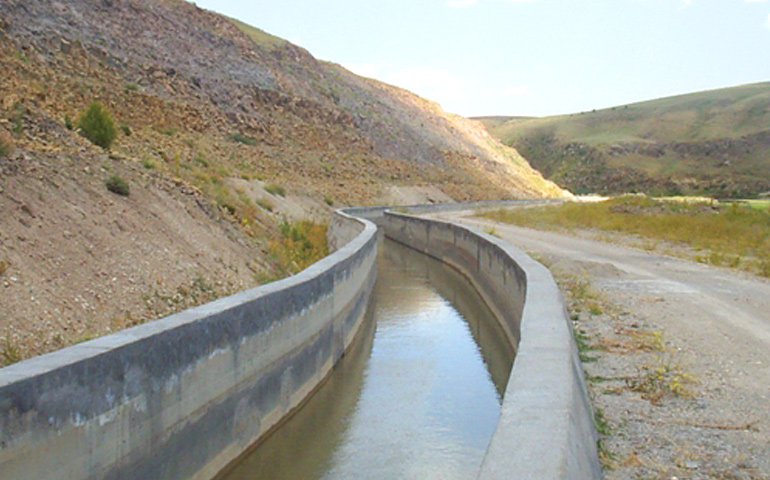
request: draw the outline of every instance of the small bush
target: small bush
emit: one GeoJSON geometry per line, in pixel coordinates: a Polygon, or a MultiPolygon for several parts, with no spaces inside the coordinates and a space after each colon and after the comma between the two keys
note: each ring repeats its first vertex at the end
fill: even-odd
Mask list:
{"type": "Polygon", "coordinates": [[[313,263],[328,255],[328,248],[326,234],[328,225],[319,224],[306,220],[295,222],[283,221],[280,225],[281,239],[271,243],[270,247],[273,254],[278,259],[280,271],[287,273],[295,273],[307,267],[313,263]]]}
{"type": "Polygon", "coordinates": [[[0,158],[8,155],[12,152],[14,148],[14,144],[12,139],[10,135],[5,132],[0,132],[0,158]]]}
{"type": "Polygon", "coordinates": [[[134,83],[129,83],[124,86],[125,91],[130,92],[137,91],[138,89],[138,85],[134,83]]]}
{"type": "Polygon", "coordinates": [[[273,195],[277,195],[283,197],[285,197],[286,193],[285,188],[282,186],[275,184],[267,184],[264,188],[267,192],[273,195]]]}
{"type": "Polygon", "coordinates": [[[142,160],[142,166],[146,169],[151,170],[156,168],[156,164],[154,160],[148,156],[144,156],[142,160]]]}
{"type": "Polygon", "coordinates": [[[117,175],[113,175],[105,182],[106,188],[110,191],[119,195],[124,196],[128,196],[130,192],[129,186],[127,182],[117,175]]]}
{"type": "Polygon", "coordinates": [[[325,203],[329,206],[333,206],[334,204],[334,199],[330,195],[326,195],[324,198],[325,203]]]}
{"type": "Polygon", "coordinates": [[[273,203],[266,199],[262,198],[258,198],[256,201],[256,204],[265,210],[269,212],[271,212],[275,209],[273,203]]]}
{"type": "Polygon", "coordinates": [[[20,350],[17,344],[11,340],[11,338],[7,333],[1,354],[1,358],[2,362],[1,364],[8,365],[18,362],[22,360],[22,355],[20,350]]]}
{"type": "Polygon", "coordinates": [[[230,139],[238,143],[241,143],[247,145],[256,145],[257,141],[255,138],[250,137],[239,134],[233,134],[229,136],[230,139]]]}
{"type": "Polygon", "coordinates": [[[132,131],[129,126],[125,124],[121,124],[121,126],[120,127],[125,136],[130,136],[132,135],[132,131]]]}
{"type": "Polygon", "coordinates": [[[194,154],[193,162],[205,168],[205,167],[209,167],[209,163],[206,159],[204,154],[201,152],[196,152],[195,156],[194,154]]]}
{"type": "Polygon", "coordinates": [[[115,124],[108,112],[99,101],[94,101],[89,106],[87,110],[78,120],[78,126],[81,130],[81,134],[95,144],[105,149],[109,149],[117,134],[115,124]]]}
{"type": "Polygon", "coordinates": [[[65,115],[64,118],[65,127],[69,130],[73,130],[74,129],[74,125],[70,116],[69,115],[65,115]]]}
{"type": "Polygon", "coordinates": [[[14,112],[12,118],[12,129],[13,133],[17,135],[23,132],[24,128],[24,116],[27,111],[25,107],[20,103],[18,101],[14,106],[14,112]]]}

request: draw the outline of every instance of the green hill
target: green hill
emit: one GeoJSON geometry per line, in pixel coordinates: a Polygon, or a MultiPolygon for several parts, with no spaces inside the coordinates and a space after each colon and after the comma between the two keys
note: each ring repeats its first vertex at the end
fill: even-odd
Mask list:
{"type": "Polygon", "coordinates": [[[516,149],[547,177],[576,192],[618,193],[625,191],[639,191],[660,194],[698,193],[727,197],[756,195],[770,188],[770,82],[760,83],[682,95],[594,111],[542,118],[510,118],[503,122],[500,117],[479,118],[494,136],[516,149]]]}

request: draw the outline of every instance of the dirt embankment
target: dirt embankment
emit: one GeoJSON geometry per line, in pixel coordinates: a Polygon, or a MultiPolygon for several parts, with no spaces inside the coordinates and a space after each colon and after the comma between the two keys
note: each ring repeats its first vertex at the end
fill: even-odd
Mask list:
{"type": "Polygon", "coordinates": [[[5,266],[0,277],[0,296],[2,307],[0,327],[0,352],[3,363],[41,353],[155,318],[254,284],[258,276],[270,268],[261,259],[266,257],[263,243],[248,237],[195,190],[155,172],[147,171],[136,163],[113,155],[89,153],[79,155],[18,153],[0,161],[0,257],[5,266]],[[117,174],[129,183],[130,196],[121,196],[106,190],[105,179],[117,174]]]}

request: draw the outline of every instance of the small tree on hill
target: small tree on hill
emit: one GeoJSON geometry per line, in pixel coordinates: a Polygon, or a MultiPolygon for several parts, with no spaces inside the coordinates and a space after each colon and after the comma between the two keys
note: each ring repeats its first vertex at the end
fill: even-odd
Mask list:
{"type": "Polygon", "coordinates": [[[85,113],[78,119],[78,126],[81,130],[81,134],[87,138],[93,143],[105,149],[109,149],[116,136],[117,132],[116,126],[108,112],[99,101],[93,101],[89,106],[85,113]]]}

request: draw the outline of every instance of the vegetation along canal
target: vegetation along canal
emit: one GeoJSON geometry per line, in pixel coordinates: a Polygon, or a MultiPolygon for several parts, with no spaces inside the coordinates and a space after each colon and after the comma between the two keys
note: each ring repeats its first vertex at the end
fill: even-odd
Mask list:
{"type": "Polygon", "coordinates": [[[501,400],[513,361],[514,351],[505,342],[490,311],[466,279],[444,264],[386,239],[380,249],[377,281],[364,330],[327,381],[294,416],[219,477],[226,480],[255,479],[470,479],[475,478],[498,419],[501,400]]]}

